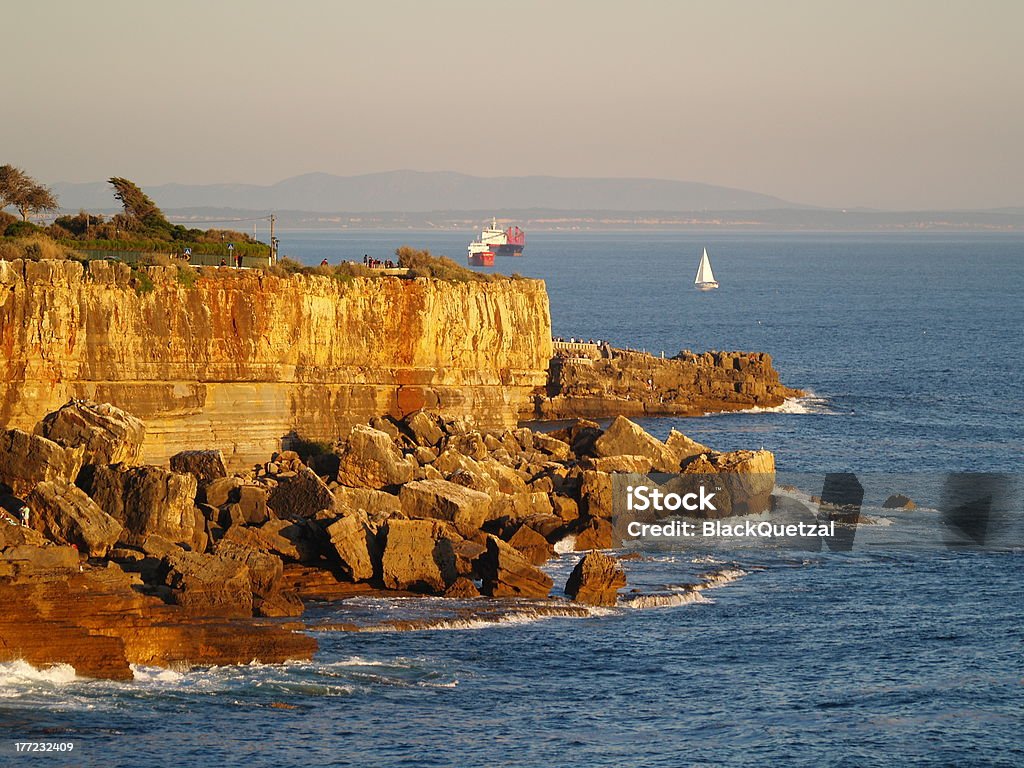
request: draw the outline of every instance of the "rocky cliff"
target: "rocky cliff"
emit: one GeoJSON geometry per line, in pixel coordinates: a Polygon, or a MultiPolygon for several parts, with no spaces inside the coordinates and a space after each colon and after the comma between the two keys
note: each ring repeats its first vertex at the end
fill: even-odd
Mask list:
{"type": "Polygon", "coordinates": [[[398,417],[422,407],[457,415],[473,415],[483,427],[511,427],[536,388],[544,386],[552,353],[548,301],[543,282],[531,280],[456,283],[422,279],[381,278],[340,280],[317,276],[275,277],[259,271],[205,268],[192,275],[170,267],[150,267],[139,273],[117,262],[0,262],[0,423],[29,430],[43,415],[75,397],[112,403],[142,418],[148,425],[142,458],[159,464],[181,449],[217,446],[235,467],[254,461],[288,434],[314,440],[332,440],[371,416],[389,413],[398,417]]]}
{"type": "Polygon", "coordinates": [[[684,352],[672,358],[660,358],[644,353],[591,344],[556,343],[545,397],[536,397],[534,417],[548,419],[586,417],[665,415],[692,416],[711,412],[740,410],[753,407],[773,407],[781,405],[786,398],[800,396],[802,391],[783,386],[769,354],[761,352],[684,352]]]}

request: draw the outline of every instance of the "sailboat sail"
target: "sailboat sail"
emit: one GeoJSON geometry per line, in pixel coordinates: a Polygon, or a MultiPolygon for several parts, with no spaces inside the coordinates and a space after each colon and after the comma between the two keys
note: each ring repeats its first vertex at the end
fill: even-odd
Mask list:
{"type": "Polygon", "coordinates": [[[707,252],[705,247],[695,279],[695,285],[707,284],[716,282],[707,252]]]}

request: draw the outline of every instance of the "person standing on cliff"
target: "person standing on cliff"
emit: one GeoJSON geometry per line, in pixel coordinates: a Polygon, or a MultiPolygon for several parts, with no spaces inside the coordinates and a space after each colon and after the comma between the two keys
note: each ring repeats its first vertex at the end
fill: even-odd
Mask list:
{"type": "Polygon", "coordinates": [[[29,527],[31,510],[27,505],[22,505],[19,511],[22,526],[29,527]]]}

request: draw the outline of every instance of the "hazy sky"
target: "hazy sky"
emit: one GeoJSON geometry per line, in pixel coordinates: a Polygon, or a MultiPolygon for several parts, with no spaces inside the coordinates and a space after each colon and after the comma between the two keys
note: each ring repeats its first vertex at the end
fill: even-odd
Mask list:
{"type": "Polygon", "coordinates": [[[700,181],[748,189],[810,204],[894,208],[1024,206],[1024,1],[686,2],[656,1],[436,2],[174,1],[73,0],[6,4],[3,15],[0,163],[15,163],[44,181],[95,181],[122,174],[143,183],[273,182],[298,173],[322,171],[346,175],[395,169],[452,170],[478,175],[640,176],[700,181]]]}

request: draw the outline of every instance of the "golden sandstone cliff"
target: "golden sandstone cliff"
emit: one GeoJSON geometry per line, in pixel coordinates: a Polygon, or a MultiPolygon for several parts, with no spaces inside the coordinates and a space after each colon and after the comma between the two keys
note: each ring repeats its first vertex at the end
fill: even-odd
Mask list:
{"type": "Polygon", "coordinates": [[[475,418],[482,427],[513,427],[519,412],[529,408],[530,395],[545,384],[552,351],[548,301],[543,282],[530,279],[456,283],[424,279],[379,278],[342,280],[318,276],[276,277],[260,271],[202,268],[194,276],[171,267],[150,267],[136,272],[117,262],[0,261],[0,423],[29,430],[41,417],[74,397],[112,403],[145,420],[148,429],[142,458],[156,464],[181,450],[205,444],[223,449],[228,463],[238,467],[265,456],[268,449],[290,434],[313,440],[332,440],[378,413],[401,417],[422,407],[475,418]]]}

